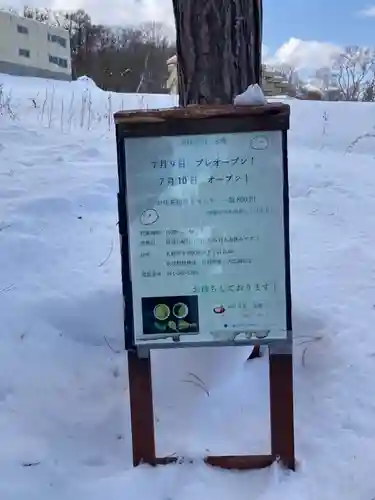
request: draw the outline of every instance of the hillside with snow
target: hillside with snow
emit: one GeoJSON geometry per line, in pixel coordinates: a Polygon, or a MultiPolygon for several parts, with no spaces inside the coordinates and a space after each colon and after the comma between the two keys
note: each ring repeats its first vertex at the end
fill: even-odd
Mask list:
{"type": "MultiPolygon", "coordinates": [[[[230,472],[213,469],[200,463],[132,468],[126,356],[123,347],[122,304],[117,215],[117,187],[116,154],[112,114],[118,109],[166,107],[176,104],[171,96],[107,94],[88,80],[65,83],[0,75],[0,316],[1,322],[0,369],[0,498],[6,500],[140,500],[235,500],[370,500],[375,497],[375,396],[371,388],[375,373],[375,346],[371,327],[375,319],[375,104],[291,101],[292,124],[289,139],[292,277],[295,368],[295,429],[298,470],[292,474],[273,468],[255,472],[230,472]]],[[[266,357],[246,364],[247,348],[218,348],[153,353],[154,394],[158,453],[191,456],[220,453],[267,453],[270,445],[268,414],[268,369],[266,357]],[[198,376],[204,386],[195,384],[198,376]]]]}

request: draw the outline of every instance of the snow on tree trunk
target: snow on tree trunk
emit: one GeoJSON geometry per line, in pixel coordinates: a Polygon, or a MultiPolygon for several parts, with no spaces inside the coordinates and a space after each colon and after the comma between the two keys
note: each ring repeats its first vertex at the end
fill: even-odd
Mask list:
{"type": "Polygon", "coordinates": [[[173,4],[177,34],[178,88],[181,106],[186,106],[190,104],[213,104],[220,103],[225,104],[232,103],[235,96],[241,93],[251,84],[260,83],[261,73],[262,6],[260,0],[173,0],[173,4]]]}

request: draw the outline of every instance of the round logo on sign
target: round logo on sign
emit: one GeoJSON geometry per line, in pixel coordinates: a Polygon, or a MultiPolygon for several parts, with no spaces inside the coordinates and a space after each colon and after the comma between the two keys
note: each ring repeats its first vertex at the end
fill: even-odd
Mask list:
{"type": "Polygon", "coordinates": [[[266,137],[264,136],[258,136],[252,139],[250,145],[252,149],[257,150],[264,150],[268,148],[268,141],[266,137]]]}

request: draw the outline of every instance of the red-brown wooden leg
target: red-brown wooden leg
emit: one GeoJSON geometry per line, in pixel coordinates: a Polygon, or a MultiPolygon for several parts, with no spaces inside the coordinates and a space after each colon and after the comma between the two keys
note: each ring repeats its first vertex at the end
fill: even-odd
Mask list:
{"type": "Polygon", "coordinates": [[[133,465],[136,466],[142,463],[156,465],[154,426],[151,367],[150,353],[147,358],[140,358],[137,353],[128,351],[128,364],[129,382],[130,404],[132,433],[133,455],[133,465]]]}

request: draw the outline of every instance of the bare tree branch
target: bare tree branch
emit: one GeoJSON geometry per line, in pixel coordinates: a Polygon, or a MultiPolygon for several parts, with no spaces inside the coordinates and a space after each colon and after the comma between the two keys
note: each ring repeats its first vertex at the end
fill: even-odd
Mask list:
{"type": "Polygon", "coordinates": [[[146,55],[144,67],[144,70],[141,76],[141,78],[136,90],[136,93],[139,93],[143,85],[145,78],[148,65],[148,63],[150,55],[150,50],[146,55]]]}

